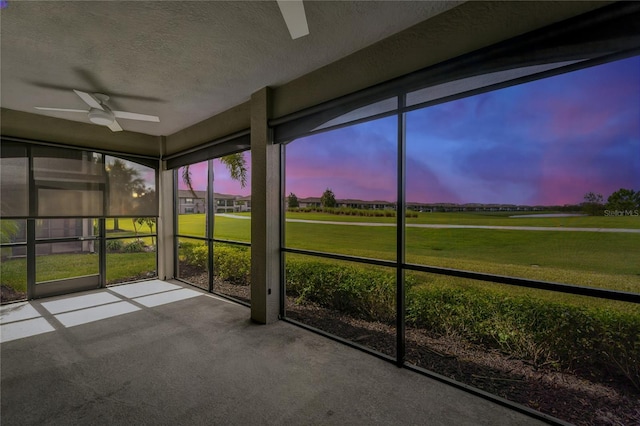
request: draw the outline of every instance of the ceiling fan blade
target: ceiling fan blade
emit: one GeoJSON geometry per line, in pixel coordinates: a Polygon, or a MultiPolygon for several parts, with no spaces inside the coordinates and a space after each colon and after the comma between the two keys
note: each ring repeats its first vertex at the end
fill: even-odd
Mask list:
{"type": "Polygon", "coordinates": [[[160,121],[159,117],[150,115],[141,114],[122,111],[112,111],[115,117],[118,118],[143,121],[158,122],[160,121]]]}
{"type": "Polygon", "coordinates": [[[116,120],[114,120],[113,123],[108,126],[107,126],[111,131],[116,132],[121,131],[123,130],[116,120]]]}
{"type": "Polygon", "coordinates": [[[52,111],[69,112],[84,113],[88,113],[88,111],[86,110],[71,109],[61,108],[38,107],[37,107],[34,108],[40,110],[52,111]]]}
{"type": "Polygon", "coordinates": [[[102,110],[104,109],[98,100],[92,95],[88,93],[84,92],[74,89],[74,92],[87,104],[91,107],[94,108],[102,110]]]}
{"type": "Polygon", "coordinates": [[[296,39],[300,37],[308,35],[309,33],[308,25],[305,13],[303,1],[301,0],[278,0],[277,2],[283,17],[290,33],[292,39],[296,39]]]}

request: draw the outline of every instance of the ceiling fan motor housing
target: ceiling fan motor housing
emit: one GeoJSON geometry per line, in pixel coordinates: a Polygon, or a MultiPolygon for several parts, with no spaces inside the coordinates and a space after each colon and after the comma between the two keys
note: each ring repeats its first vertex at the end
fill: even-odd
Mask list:
{"type": "Polygon", "coordinates": [[[115,119],[113,114],[111,111],[107,111],[94,108],[91,108],[88,114],[89,119],[92,123],[100,125],[108,126],[112,124],[115,119]]]}

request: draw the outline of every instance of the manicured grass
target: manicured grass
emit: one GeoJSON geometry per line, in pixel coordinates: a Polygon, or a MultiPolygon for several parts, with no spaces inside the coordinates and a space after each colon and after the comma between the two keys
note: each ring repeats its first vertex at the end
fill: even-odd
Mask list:
{"type": "MultiPolygon", "coordinates": [[[[626,233],[527,231],[472,229],[447,229],[406,228],[406,262],[581,285],[608,288],[634,292],[640,291],[640,234],[626,233]]],[[[288,247],[390,260],[396,260],[396,227],[370,227],[288,222],[286,226],[286,243],[288,247]]],[[[421,213],[417,220],[430,220],[441,223],[508,225],[516,223],[525,225],[530,220],[537,221],[537,226],[552,226],[556,220],[580,220],[579,227],[600,226],[604,223],[630,228],[640,220],[635,217],[597,217],[518,219],[506,217],[509,213],[421,213]]],[[[49,263],[44,256],[38,260],[38,280],[58,279],[67,276],[69,270],[73,270],[75,275],[94,273],[97,269],[97,255],[63,255],[70,258],[52,257],[62,260],[49,263]],[[47,278],[39,278],[43,271],[47,271],[47,278]]],[[[107,271],[109,281],[145,270],[154,270],[154,253],[110,254],[107,271]],[[147,263],[139,264],[144,257],[147,263]]],[[[250,242],[251,221],[216,215],[215,220],[215,238],[250,242]]],[[[179,233],[196,236],[205,236],[205,214],[191,214],[179,216],[179,233]]],[[[357,217],[312,213],[292,213],[288,217],[315,220],[381,222],[392,222],[394,218],[357,217]]],[[[12,281],[17,286],[24,286],[25,267],[15,261],[2,262],[3,282],[12,281]]],[[[124,231],[133,232],[132,220],[121,219],[119,225],[124,231]]],[[[152,244],[151,237],[143,237],[145,244],[152,244]]],[[[109,235],[128,235],[118,233],[109,235]]]]}
{"type": "MultiPolygon", "coordinates": [[[[126,243],[139,239],[143,241],[145,245],[155,245],[155,237],[145,237],[143,236],[152,233],[146,224],[140,225],[137,224],[137,236],[134,227],[132,219],[128,218],[120,218],[118,221],[118,231],[114,231],[114,219],[106,219],[105,224],[107,237],[133,237],[122,241],[126,243]]],[[[156,225],[153,228],[153,233],[157,232],[156,225]]]]}
{"type": "MultiPolygon", "coordinates": [[[[246,242],[250,242],[251,221],[246,219],[239,219],[216,215],[214,225],[214,236],[215,238],[246,242]]],[[[188,236],[197,236],[204,237],[206,227],[205,214],[186,214],[179,216],[178,234],[188,236]]]]}
{"type": "MultiPolygon", "coordinates": [[[[98,254],[57,254],[46,256],[38,256],[36,264],[36,281],[40,282],[61,279],[78,276],[98,274],[98,254]]],[[[142,273],[156,270],[156,256],[154,252],[145,252],[143,253],[107,253],[107,282],[114,281],[137,276],[142,273]]],[[[26,292],[26,259],[3,260],[0,266],[1,283],[22,292],[26,292]]]]}
{"type": "Polygon", "coordinates": [[[156,252],[144,252],[142,253],[107,253],[106,260],[107,283],[124,279],[137,277],[141,274],[156,271],[156,252]]]}
{"type": "Polygon", "coordinates": [[[414,229],[407,230],[407,260],[413,263],[424,263],[433,258],[444,258],[452,260],[469,260],[531,267],[535,269],[558,268],[588,272],[600,272],[614,274],[640,274],[640,264],[635,261],[640,242],[640,234],[580,232],[524,231],[472,229],[414,229]]]}
{"type": "Polygon", "coordinates": [[[56,254],[58,255],[36,256],[36,282],[40,282],[45,281],[61,279],[69,277],[98,274],[99,270],[99,259],[97,254],[56,254]]]}
{"type": "Polygon", "coordinates": [[[177,233],[181,235],[197,236],[201,237],[205,236],[206,225],[206,221],[205,214],[186,214],[184,215],[179,215],[178,226],[177,233]]]}
{"type": "Polygon", "coordinates": [[[23,259],[2,260],[0,263],[0,282],[2,285],[6,285],[13,288],[17,291],[26,293],[27,289],[27,274],[26,259],[22,258],[23,259]]]}
{"type": "Polygon", "coordinates": [[[217,216],[215,217],[214,234],[215,239],[216,238],[236,241],[251,242],[251,220],[243,219],[237,219],[217,216]]]}
{"type": "MultiPolygon", "coordinates": [[[[616,274],[640,274],[640,263],[633,261],[640,244],[640,234],[536,231],[513,231],[474,229],[438,229],[408,228],[406,232],[406,260],[412,263],[433,264],[432,259],[464,260],[481,261],[494,264],[533,266],[539,268],[553,267],[593,272],[604,272],[616,274]]],[[[286,243],[288,247],[391,260],[395,260],[396,228],[297,223],[287,223],[286,243]]]]}
{"type": "MultiPolygon", "coordinates": [[[[617,233],[554,231],[527,231],[480,229],[448,229],[406,228],[406,261],[413,263],[572,284],[636,292],[640,291],[640,233],[617,233]]],[[[396,227],[370,227],[288,222],[286,226],[286,247],[389,260],[396,260],[396,227]]],[[[240,241],[250,241],[250,220],[216,216],[215,237],[240,241]]],[[[505,217],[505,213],[468,214],[464,213],[421,213],[440,220],[469,217],[469,221],[477,225],[484,215],[497,226],[521,220],[505,217]]],[[[389,218],[355,217],[310,213],[296,213],[290,216],[319,220],[353,220],[369,222],[375,219],[391,220],[389,218]]],[[[618,225],[626,227],[638,219],[633,217],[617,218],[585,217],[581,226],[585,226],[590,219],[593,226],[604,220],[618,221],[618,225]]],[[[180,220],[187,226],[196,227],[198,223],[204,223],[204,215],[181,215],[180,220]]],[[[554,218],[545,218],[546,223],[539,226],[547,226],[554,218]]]]}

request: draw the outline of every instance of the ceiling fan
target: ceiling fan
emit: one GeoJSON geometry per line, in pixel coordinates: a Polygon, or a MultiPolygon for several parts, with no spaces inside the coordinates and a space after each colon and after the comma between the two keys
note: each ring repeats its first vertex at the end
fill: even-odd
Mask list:
{"type": "Polygon", "coordinates": [[[97,93],[92,94],[73,89],[74,91],[90,108],[89,110],[67,109],[63,108],[35,107],[36,109],[41,110],[81,113],[88,114],[88,118],[92,123],[104,126],[115,132],[123,130],[116,120],[118,118],[142,121],[159,122],[159,117],[155,116],[129,112],[112,110],[107,104],[109,96],[103,94],[97,93]]]}

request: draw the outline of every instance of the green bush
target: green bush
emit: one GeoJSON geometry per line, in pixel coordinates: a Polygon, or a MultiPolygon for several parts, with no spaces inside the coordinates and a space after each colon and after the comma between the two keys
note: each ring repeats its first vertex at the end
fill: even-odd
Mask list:
{"type": "Polygon", "coordinates": [[[205,243],[181,243],[180,248],[182,252],[183,259],[187,264],[203,268],[207,268],[208,248],[205,243]]]}
{"type": "MultiPolygon", "coordinates": [[[[213,251],[214,255],[213,259],[214,265],[214,276],[219,279],[238,285],[250,285],[250,279],[251,262],[249,250],[244,247],[240,247],[221,245],[216,244],[213,251]]],[[[206,244],[202,243],[198,244],[192,243],[181,243],[180,247],[183,259],[187,264],[203,268],[207,268],[208,260],[208,248],[206,244]]]]}
{"type": "Polygon", "coordinates": [[[119,240],[108,240],[106,243],[107,252],[120,252],[124,250],[124,245],[123,241],[119,240]]]}
{"type": "MultiPolygon", "coordinates": [[[[406,277],[407,297],[406,316],[407,326],[422,328],[435,335],[454,335],[489,348],[496,348],[508,354],[538,366],[547,365],[560,369],[575,371],[604,379],[613,375],[625,377],[640,389],[640,315],[617,312],[611,309],[577,307],[564,303],[552,303],[526,296],[518,296],[470,287],[460,288],[437,284],[437,278],[428,285],[408,273],[406,277]]],[[[395,272],[314,261],[291,259],[286,264],[286,286],[288,295],[296,297],[299,303],[307,301],[363,319],[392,323],[395,319],[395,272]]]]}
{"type": "Polygon", "coordinates": [[[306,301],[313,302],[327,308],[341,311],[363,319],[390,322],[395,321],[395,273],[372,270],[365,270],[359,267],[327,264],[321,262],[293,260],[286,263],[287,295],[297,296],[299,302],[306,301]]]}
{"type": "Polygon", "coordinates": [[[135,253],[144,252],[145,246],[143,242],[141,241],[134,241],[124,245],[124,252],[129,253],[135,253]]]}
{"type": "Polygon", "coordinates": [[[214,276],[229,283],[239,285],[250,285],[250,280],[251,264],[250,251],[244,247],[222,246],[216,246],[214,249],[214,276]]]}
{"type": "MultiPolygon", "coordinates": [[[[496,348],[512,356],[540,366],[547,365],[559,369],[575,371],[602,379],[613,376],[625,377],[640,389],[640,313],[624,313],[609,309],[580,307],[561,302],[556,303],[527,296],[514,296],[505,291],[501,292],[471,287],[455,287],[442,282],[437,276],[427,283],[422,276],[407,273],[405,280],[407,289],[406,316],[407,326],[427,330],[434,335],[458,336],[489,348],[496,348]]],[[[286,261],[286,294],[295,297],[299,303],[309,302],[362,319],[393,323],[395,319],[395,272],[388,269],[327,263],[323,261],[291,258],[286,261]]],[[[250,251],[243,247],[216,245],[214,252],[215,277],[237,285],[248,285],[250,281],[250,251]]],[[[205,244],[181,244],[185,260],[191,264],[206,267],[208,250],[205,244]]]]}
{"type": "Polygon", "coordinates": [[[608,310],[573,306],[565,303],[554,303],[523,296],[513,297],[506,293],[494,293],[477,289],[444,288],[420,286],[409,290],[407,300],[407,319],[408,325],[427,329],[434,333],[445,335],[459,335],[473,342],[497,348],[508,354],[538,365],[550,365],[564,369],[597,375],[603,378],[613,374],[623,376],[640,388],[640,316],[608,310]]]}

